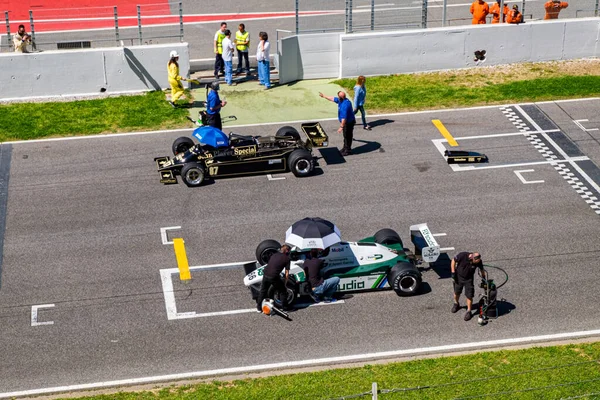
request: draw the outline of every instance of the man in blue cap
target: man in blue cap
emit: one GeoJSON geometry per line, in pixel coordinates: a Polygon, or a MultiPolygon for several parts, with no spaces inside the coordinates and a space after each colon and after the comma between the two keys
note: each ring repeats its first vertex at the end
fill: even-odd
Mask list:
{"type": "Polygon", "coordinates": [[[340,123],[340,127],[337,132],[339,133],[343,133],[344,141],[344,146],[341,152],[342,156],[352,155],[351,149],[353,138],[353,131],[356,121],[351,101],[346,96],[345,92],[339,90],[337,97],[329,96],[325,96],[323,93],[319,92],[319,96],[335,103],[338,104],[338,119],[340,123]]]}
{"type": "Polygon", "coordinates": [[[206,107],[207,119],[208,125],[222,130],[222,122],[220,112],[221,108],[225,106],[228,103],[225,101],[221,101],[218,93],[220,86],[218,81],[213,81],[210,86],[210,89],[207,98],[206,107]]]}

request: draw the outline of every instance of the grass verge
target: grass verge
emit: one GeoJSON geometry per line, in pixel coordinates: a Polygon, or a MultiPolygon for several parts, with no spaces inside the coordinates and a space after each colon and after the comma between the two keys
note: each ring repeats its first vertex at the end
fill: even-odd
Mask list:
{"type": "MultiPolygon", "coordinates": [[[[315,372],[230,381],[218,381],[173,387],[152,391],[132,393],[122,392],[113,394],[79,398],[94,400],[173,399],[256,400],[279,399],[331,399],[363,393],[370,391],[372,382],[377,382],[380,390],[397,390],[380,394],[381,400],[400,399],[440,399],[463,398],[526,399],[555,399],[579,396],[583,398],[600,398],[589,394],[600,393],[600,342],[559,346],[489,352],[468,355],[436,358],[386,364],[368,365],[358,368],[337,369],[315,372]]],[[[361,398],[371,399],[370,395],[361,398]]]]}
{"type": "Polygon", "coordinates": [[[101,99],[65,102],[23,103],[0,105],[0,141],[24,140],[62,136],[85,135],[144,130],[167,129],[189,126],[190,124],[186,117],[188,113],[187,108],[174,109],[166,102],[164,92],[156,91],[141,95],[114,97],[101,99]]]}

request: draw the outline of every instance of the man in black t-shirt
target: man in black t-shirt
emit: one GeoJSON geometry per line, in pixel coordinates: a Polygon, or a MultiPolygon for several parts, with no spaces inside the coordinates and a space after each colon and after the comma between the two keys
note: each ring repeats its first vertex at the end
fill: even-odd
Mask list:
{"type": "Polygon", "coordinates": [[[310,254],[311,258],[304,262],[304,270],[306,271],[308,279],[312,289],[311,296],[315,302],[319,302],[323,298],[326,303],[335,302],[337,300],[332,297],[337,289],[340,279],[339,277],[331,277],[325,280],[320,276],[320,271],[324,266],[324,261],[318,258],[318,249],[311,249],[310,254]]]}
{"type": "Polygon", "coordinates": [[[290,263],[290,259],[289,254],[291,247],[285,244],[281,247],[281,251],[272,255],[263,271],[263,277],[261,285],[260,293],[257,300],[257,310],[262,313],[262,301],[266,298],[268,298],[268,292],[273,285],[276,293],[280,292],[284,308],[287,307],[287,292],[286,285],[289,277],[290,263]],[[285,270],[285,283],[281,278],[281,272],[285,270]]]}
{"type": "Polygon", "coordinates": [[[464,287],[467,306],[467,312],[464,317],[464,321],[469,321],[472,317],[471,311],[474,294],[474,277],[477,267],[481,272],[482,277],[485,278],[486,274],[483,265],[480,254],[471,252],[461,252],[456,255],[451,262],[451,267],[452,279],[454,283],[454,304],[452,308],[452,313],[456,313],[460,308],[459,299],[464,287]]]}

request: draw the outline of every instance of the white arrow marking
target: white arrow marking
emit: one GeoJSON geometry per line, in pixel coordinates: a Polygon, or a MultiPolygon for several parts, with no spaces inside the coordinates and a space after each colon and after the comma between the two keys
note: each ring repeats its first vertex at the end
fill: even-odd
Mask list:
{"type": "Polygon", "coordinates": [[[55,321],[50,321],[38,322],[38,309],[43,308],[51,308],[55,307],[55,304],[44,304],[42,305],[36,305],[32,306],[31,317],[31,326],[49,325],[53,325],[55,321]]]}
{"type": "Polygon", "coordinates": [[[168,227],[160,228],[162,244],[165,245],[173,244],[173,242],[172,241],[168,241],[167,234],[167,230],[172,230],[181,229],[181,226],[171,226],[173,227],[168,227]]]}
{"type": "Polygon", "coordinates": [[[528,181],[523,177],[522,173],[529,172],[534,172],[534,170],[532,169],[528,169],[526,170],[517,170],[513,171],[521,181],[524,184],[540,183],[544,183],[545,182],[544,180],[540,180],[528,181]]]}

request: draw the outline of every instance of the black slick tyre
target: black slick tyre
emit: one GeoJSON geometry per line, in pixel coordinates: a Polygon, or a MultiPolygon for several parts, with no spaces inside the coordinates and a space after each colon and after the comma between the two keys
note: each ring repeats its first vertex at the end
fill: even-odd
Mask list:
{"type": "MultiPolygon", "coordinates": [[[[287,291],[286,295],[287,299],[287,306],[289,307],[293,305],[296,301],[298,292],[297,285],[293,280],[294,279],[289,279],[286,287],[287,291]]],[[[283,307],[284,302],[282,298],[284,293],[275,293],[275,286],[270,286],[267,296],[274,300],[276,306],[279,308],[283,307]]]]}
{"type": "Polygon", "coordinates": [[[421,274],[415,266],[409,263],[403,262],[398,262],[388,273],[388,282],[398,296],[406,297],[415,295],[419,293],[421,288],[422,282],[421,274]]]}
{"type": "Polygon", "coordinates": [[[184,183],[189,187],[196,187],[200,186],[203,182],[205,178],[205,170],[203,166],[199,164],[195,163],[190,163],[183,166],[181,173],[181,178],[184,183]]]}
{"type": "Polygon", "coordinates": [[[268,239],[261,242],[257,247],[255,252],[256,258],[259,264],[263,265],[267,264],[269,260],[272,255],[280,250],[281,244],[275,240],[268,239]]]}
{"type": "Polygon", "coordinates": [[[173,142],[172,149],[174,155],[185,152],[195,145],[192,139],[188,137],[179,137],[173,142]]]}
{"type": "Polygon", "coordinates": [[[290,154],[288,159],[289,167],[292,173],[297,177],[304,177],[308,176],[312,174],[314,170],[314,162],[312,154],[308,151],[303,149],[296,149],[290,154]]]}
{"type": "Polygon", "coordinates": [[[384,245],[403,244],[398,233],[391,229],[385,228],[387,229],[382,229],[376,232],[374,236],[374,239],[376,243],[384,245]]]}
{"type": "Polygon", "coordinates": [[[276,134],[276,137],[291,137],[295,140],[300,140],[301,138],[299,133],[294,127],[290,126],[284,126],[279,129],[276,134]]]}

